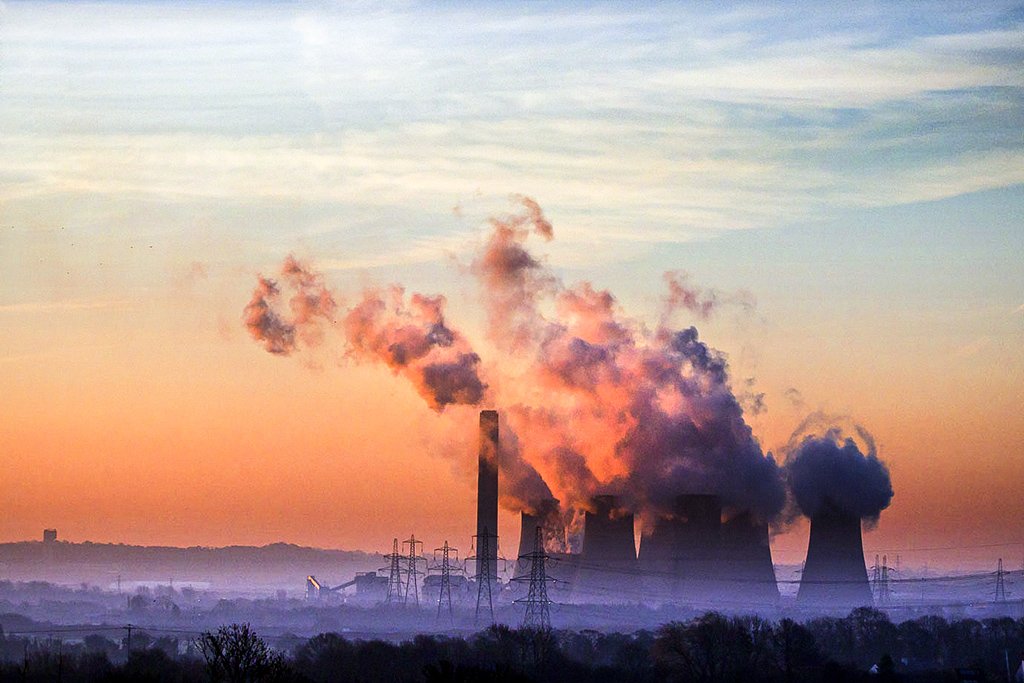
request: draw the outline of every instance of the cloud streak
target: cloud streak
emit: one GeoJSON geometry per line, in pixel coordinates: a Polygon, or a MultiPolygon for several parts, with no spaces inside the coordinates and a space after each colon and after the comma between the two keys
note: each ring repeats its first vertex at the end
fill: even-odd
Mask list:
{"type": "Polygon", "coordinates": [[[66,311],[81,311],[111,309],[127,309],[134,306],[134,302],[128,299],[110,299],[106,300],[75,300],[41,301],[0,304],[0,313],[15,314],[36,314],[66,311]]]}
{"type": "MultiPolygon", "coordinates": [[[[0,165],[15,182],[0,183],[0,200],[16,202],[81,192],[125,199],[173,198],[184,203],[251,200],[319,204],[343,217],[403,206],[407,215],[478,192],[492,203],[513,186],[545,199],[545,207],[567,226],[559,241],[616,259],[630,247],[707,238],[726,230],[760,228],[831,215],[837,209],[926,201],[1024,183],[1024,144],[1016,134],[1024,124],[1021,102],[1024,31],[1007,8],[947,11],[922,24],[922,7],[911,4],[844,12],[844,23],[810,5],[763,11],[751,5],[694,10],[686,7],[606,8],[595,16],[553,6],[493,15],[415,4],[371,14],[340,8],[317,10],[293,6],[217,8],[197,29],[192,14],[173,5],[147,6],[111,22],[116,7],[99,5],[69,13],[24,3],[10,7],[5,25],[4,104],[0,117],[0,165]],[[58,82],[36,57],[44,36],[49,63],[65,63],[91,76],[86,89],[73,77],[58,82]],[[133,48],[132,68],[111,62],[109,54],[127,45],[133,48]],[[236,49],[239,34],[254,48],[244,59],[236,49]],[[131,108],[102,106],[129,96],[139,105],[131,108]],[[457,47],[458,60],[436,49],[439,41],[457,47]],[[35,113],[42,107],[52,114],[41,123],[35,113]]],[[[339,265],[393,263],[366,250],[347,254],[339,265]]],[[[394,263],[423,259],[420,250],[396,251],[394,263]]],[[[451,228],[433,237],[450,239],[451,228]]]]}

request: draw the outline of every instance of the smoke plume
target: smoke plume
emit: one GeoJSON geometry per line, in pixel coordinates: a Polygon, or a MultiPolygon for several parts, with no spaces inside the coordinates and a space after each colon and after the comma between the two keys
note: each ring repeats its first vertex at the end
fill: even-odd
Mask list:
{"type": "Polygon", "coordinates": [[[479,374],[480,359],[463,335],[446,324],[444,313],[446,301],[442,295],[429,296],[413,293],[407,305],[404,290],[394,284],[385,291],[370,289],[364,291],[361,301],[344,316],[343,327],[351,355],[358,359],[382,362],[396,374],[408,379],[431,408],[439,412],[449,405],[478,405],[483,398],[486,387],[479,374]]]}
{"type": "MultiPolygon", "coordinates": [[[[491,221],[489,235],[469,267],[478,282],[487,319],[488,363],[447,319],[444,296],[407,295],[401,285],[366,290],[340,318],[348,358],[382,364],[412,384],[430,408],[441,414],[450,406],[476,406],[484,402],[502,407],[502,504],[551,517],[555,498],[560,499],[562,520],[570,527],[597,494],[611,493],[648,521],[673,514],[674,501],[680,493],[715,493],[729,506],[769,521],[778,515],[787,501],[781,472],[771,454],[765,455],[746,422],[742,405],[730,384],[726,357],[702,341],[695,326],[673,324],[676,317],[708,318],[722,305],[753,306],[750,296],[723,294],[697,287],[681,272],[666,273],[664,308],[655,330],[625,314],[614,294],[587,281],[564,284],[530,248],[530,240],[552,241],[554,229],[535,200],[515,195],[516,209],[491,221]]],[[[319,276],[289,256],[282,270],[283,281],[296,292],[283,312],[277,283],[261,277],[244,317],[251,334],[271,353],[287,355],[299,346],[320,343],[323,321],[334,319],[335,300],[319,276]]]]}
{"type": "Polygon", "coordinates": [[[744,420],[743,410],[730,386],[725,357],[702,342],[695,327],[672,329],[667,323],[674,313],[685,310],[703,319],[713,312],[718,298],[689,284],[681,273],[667,274],[666,312],[654,333],[622,313],[614,295],[585,281],[566,286],[526,247],[532,233],[551,240],[554,232],[535,204],[525,204],[521,213],[494,220],[492,234],[473,264],[488,315],[490,335],[500,350],[526,360],[525,369],[513,384],[532,388],[532,394],[501,397],[527,460],[535,466],[567,508],[586,508],[595,493],[614,493],[630,508],[649,517],[672,514],[674,497],[683,492],[717,493],[730,505],[750,511],[765,519],[776,517],[786,500],[780,472],[772,456],[765,456],[744,420]],[[554,309],[554,317],[542,313],[554,309]]]}
{"type": "MultiPolygon", "coordinates": [[[[344,335],[345,356],[357,361],[379,363],[409,381],[430,408],[439,414],[452,405],[479,406],[486,396],[487,386],[481,375],[481,360],[466,337],[447,322],[445,315],[446,299],[441,295],[407,294],[399,284],[383,288],[367,288],[342,317],[339,331],[344,335]]],[[[244,309],[243,320],[250,333],[268,352],[278,355],[290,355],[302,346],[315,347],[324,341],[324,322],[333,321],[337,307],[335,295],[328,288],[322,275],[289,254],[280,268],[281,279],[293,293],[284,312],[281,289],[275,281],[259,275],[253,297],[244,309]]],[[[503,439],[499,460],[503,479],[502,497],[507,508],[531,510],[540,501],[551,500],[552,493],[538,472],[522,458],[512,432],[503,439]]],[[[536,228],[543,232],[543,218],[538,215],[536,228]]]]}
{"type": "Polygon", "coordinates": [[[785,462],[786,475],[796,504],[804,515],[811,517],[831,507],[852,516],[864,519],[870,524],[876,523],[882,510],[888,507],[894,495],[887,466],[878,458],[874,438],[862,427],[854,424],[852,430],[858,439],[848,435],[842,426],[830,425],[819,435],[812,434],[814,423],[822,424],[824,417],[817,413],[803,423],[791,439],[785,462]]]}
{"type": "Polygon", "coordinates": [[[315,346],[323,340],[323,329],[321,323],[331,321],[337,305],[320,275],[309,270],[292,255],[288,255],[282,265],[281,274],[283,281],[295,292],[289,301],[290,314],[284,314],[278,310],[281,291],[277,282],[259,275],[252,297],[243,312],[243,320],[251,336],[263,345],[268,352],[280,355],[289,355],[297,349],[299,340],[309,346],[315,346]]]}

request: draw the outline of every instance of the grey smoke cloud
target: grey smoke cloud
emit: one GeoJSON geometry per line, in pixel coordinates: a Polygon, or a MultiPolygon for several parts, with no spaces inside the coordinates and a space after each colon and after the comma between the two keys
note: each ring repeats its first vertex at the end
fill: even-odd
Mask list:
{"type": "Polygon", "coordinates": [[[299,341],[308,346],[315,346],[322,342],[324,334],[322,324],[332,321],[337,305],[333,296],[319,274],[311,270],[292,255],[288,255],[283,262],[280,272],[282,280],[293,292],[287,313],[280,310],[281,289],[277,281],[261,276],[257,277],[257,285],[249,302],[243,312],[243,321],[252,338],[261,343],[268,352],[278,355],[289,355],[298,349],[299,341]]]}
{"type": "Polygon", "coordinates": [[[261,343],[268,352],[279,355],[289,355],[295,348],[295,326],[286,321],[274,310],[273,305],[281,293],[274,280],[259,276],[251,299],[243,311],[243,321],[252,338],[261,343]]]}
{"type": "MultiPolygon", "coordinates": [[[[888,468],[878,457],[874,440],[864,427],[854,425],[853,430],[856,437],[847,435],[841,426],[830,426],[819,435],[803,434],[795,437],[787,448],[785,463],[786,477],[796,505],[805,516],[812,517],[830,506],[848,514],[864,519],[870,524],[876,523],[882,511],[889,506],[894,494],[888,468]]],[[[806,421],[798,432],[807,430],[806,421]]],[[[814,417],[814,421],[821,421],[821,417],[814,417]]]]}

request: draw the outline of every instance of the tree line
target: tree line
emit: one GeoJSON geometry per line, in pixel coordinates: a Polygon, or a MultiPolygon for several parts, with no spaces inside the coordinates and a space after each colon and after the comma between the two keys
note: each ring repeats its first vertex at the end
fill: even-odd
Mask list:
{"type": "Polygon", "coordinates": [[[842,618],[823,617],[800,623],[787,619],[774,622],[755,616],[728,616],[711,612],[686,622],[670,622],[654,630],[626,634],[591,631],[550,631],[493,626],[467,637],[420,635],[401,643],[372,640],[350,640],[336,633],[325,633],[301,642],[286,651],[274,649],[247,624],[233,624],[188,640],[165,636],[155,639],[139,632],[131,646],[94,633],[75,643],[0,634],[0,681],[104,682],[109,681],[203,681],[236,683],[279,682],[428,683],[597,681],[602,682],[732,682],[955,681],[967,675],[979,680],[1002,681],[1016,672],[1024,655],[1024,619],[1001,618],[948,620],[933,615],[893,624],[884,612],[863,607],[842,618]]]}

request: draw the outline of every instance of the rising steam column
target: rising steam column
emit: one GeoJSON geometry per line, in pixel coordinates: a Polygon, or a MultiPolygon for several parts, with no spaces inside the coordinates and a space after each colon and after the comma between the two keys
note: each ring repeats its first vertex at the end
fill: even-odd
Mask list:
{"type": "Polygon", "coordinates": [[[480,436],[478,472],[477,546],[476,575],[480,576],[485,558],[488,577],[493,584],[497,578],[498,467],[499,463],[499,420],[497,411],[491,410],[480,411],[480,436]],[[481,556],[483,547],[486,548],[486,556],[481,556]]]}

